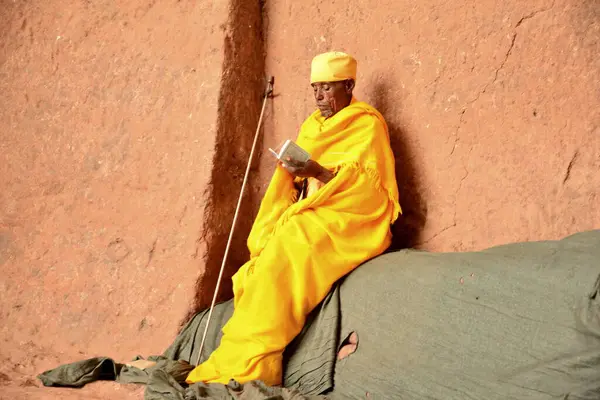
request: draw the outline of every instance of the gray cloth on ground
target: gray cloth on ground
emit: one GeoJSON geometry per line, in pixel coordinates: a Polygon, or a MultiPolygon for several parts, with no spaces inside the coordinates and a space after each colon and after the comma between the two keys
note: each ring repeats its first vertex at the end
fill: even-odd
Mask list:
{"type": "MultiPolygon", "coordinates": [[[[600,399],[600,230],[573,235],[562,240],[511,244],[476,252],[454,253],[433,253],[411,250],[388,253],[366,263],[344,279],[310,317],[304,332],[286,349],[284,385],[293,389],[267,388],[258,381],[242,385],[183,385],[167,371],[170,364],[140,372],[104,365],[78,367],[80,372],[106,378],[114,371],[118,379],[142,379],[148,384],[145,398],[154,400],[239,398],[240,388],[253,400],[272,398],[288,399],[323,398],[315,395],[326,392],[330,399],[386,398],[451,400],[476,399],[552,399],[583,400],[600,399]],[[357,351],[343,360],[334,362],[338,344],[354,330],[360,339],[357,351]]],[[[205,312],[194,317],[161,358],[165,360],[183,359],[195,361],[205,321],[205,312]]],[[[216,307],[203,359],[217,347],[221,336],[221,328],[232,314],[232,303],[228,302],[216,307]]],[[[55,385],[82,383],[81,374],[56,373],[64,366],[41,375],[41,380],[53,378],[55,385]]]]}
{"type": "MultiPolygon", "coordinates": [[[[149,377],[154,371],[159,370],[163,371],[178,381],[183,382],[189,373],[194,367],[185,361],[168,359],[162,356],[152,356],[147,359],[157,363],[153,366],[142,370],[138,368],[118,363],[107,357],[98,357],[67,364],[45,372],[38,376],[44,386],[71,387],[79,388],[91,382],[103,380],[116,381],[120,383],[124,383],[147,384],[149,377]]],[[[133,360],[138,360],[143,358],[138,356],[133,360]]]]}
{"type": "MultiPolygon", "coordinates": [[[[134,383],[147,385],[144,398],[148,400],[195,399],[231,399],[231,393],[243,389],[243,398],[255,400],[262,399],[301,399],[324,398],[316,395],[330,390],[333,386],[333,369],[335,361],[340,315],[339,286],[335,285],[327,296],[309,316],[303,330],[286,349],[283,382],[285,388],[268,388],[261,382],[252,382],[242,386],[232,381],[229,385],[205,384],[200,383],[188,386],[184,382],[198,356],[199,347],[206,324],[208,310],[198,313],[184,327],[171,345],[159,356],[151,356],[147,359],[158,363],[144,370],[118,363],[108,357],[98,357],[63,365],[40,374],[39,378],[45,386],[70,387],[81,387],[88,383],[99,380],[114,380],[120,383],[134,383]]],[[[233,300],[215,305],[202,354],[201,360],[205,360],[219,345],[222,335],[222,328],[233,314],[233,300]]],[[[134,360],[143,358],[138,356],[134,360]]]]}

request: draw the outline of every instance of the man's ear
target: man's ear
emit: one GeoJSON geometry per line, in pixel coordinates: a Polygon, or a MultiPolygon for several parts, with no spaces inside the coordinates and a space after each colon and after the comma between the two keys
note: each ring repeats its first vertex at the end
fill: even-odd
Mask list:
{"type": "Polygon", "coordinates": [[[346,92],[349,94],[351,94],[355,86],[355,82],[353,79],[350,79],[346,80],[346,92]]]}

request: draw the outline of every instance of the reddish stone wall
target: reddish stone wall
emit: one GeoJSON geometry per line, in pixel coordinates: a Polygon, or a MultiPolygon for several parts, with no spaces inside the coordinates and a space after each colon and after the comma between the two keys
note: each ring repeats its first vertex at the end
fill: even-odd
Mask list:
{"type": "MultiPolygon", "coordinates": [[[[314,109],[308,80],[311,57],[320,52],[338,49],[352,53],[360,62],[356,96],[378,107],[388,121],[397,158],[397,171],[404,217],[395,228],[397,246],[415,246],[438,251],[478,249],[507,242],[558,238],[578,231],[600,227],[600,109],[598,105],[600,89],[600,5],[594,1],[490,1],[469,2],[409,1],[333,1],[329,2],[280,0],[266,2],[267,70],[279,80],[264,146],[272,146],[294,135],[302,121],[314,109]]],[[[272,170],[272,160],[264,159],[262,172],[265,183],[272,170]]]]}
{"type": "MultiPolygon", "coordinates": [[[[190,315],[209,306],[213,296],[224,255],[249,158],[266,90],[267,78],[264,74],[264,52],[262,32],[262,9],[260,3],[241,0],[230,0],[228,25],[224,28],[224,59],[218,109],[217,134],[210,183],[207,189],[209,193],[205,215],[205,227],[203,238],[207,244],[205,259],[205,271],[198,280],[194,305],[190,310],[190,315]]],[[[233,296],[231,277],[249,257],[246,241],[252,225],[258,202],[258,167],[261,154],[262,134],[259,140],[239,213],[218,294],[217,301],[227,300],[233,296]]],[[[272,101],[267,98],[267,105],[272,101]]]]}
{"type": "MultiPolygon", "coordinates": [[[[46,2],[0,2],[0,268],[0,380],[0,395],[56,399],[56,393],[36,388],[32,375],[58,364],[96,355],[110,355],[121,360],[140,354],[159,353],[172,340],[186,312],[206,306],[213,291],[258,116],[264,84],[263,70],[276,76],[275,96],[266,111],[263,149],[295,136],[300,123],[314,110],[308,78],[311,57],[320,52],[338,48],[354,54],[360,63],[357,96],[370,102],[384,112],[390,127],[404,214],[395,229],[397,246],[415,246],[432,250],[470,250],[518,240],[549,239],[600,226],[600,111],[597,104],[600,91],[600,9],[595,0],[474,2],[396,1],[327,2],[279,0],[266,2],[265,19],[260,18],[262,3],[245,1],[173,2],[46,2]]],[[[273,170],[273,159],[264,156],[257,162],[226,271],[221,299],[230,296],[229,278],[247,257],[245,241],[259,198],[273,170]]],[[[97,385],[79,392],[61,391],[61,398],[139,398],[140,390],[110,385],[97,385]]]]}
{"type": "MultiPolygon", "coordinates": [[[[60,363],[98,355],[109,355],[121,360],[162,352],[174,337],[180,323],[193,304],[196,280],[203,269],[206,250],[205,205],[212,195],[209,186],[218,129],[218,113],[229,2],[74,2],[62,3],[42,1],[22,2],[0,2],[0,221],[0,263],[3,276],[0,281],[0,377],[31,387],[31,376],[60,363]]],[[[112,392],[99,398],[116,398],[112,392]]]]}

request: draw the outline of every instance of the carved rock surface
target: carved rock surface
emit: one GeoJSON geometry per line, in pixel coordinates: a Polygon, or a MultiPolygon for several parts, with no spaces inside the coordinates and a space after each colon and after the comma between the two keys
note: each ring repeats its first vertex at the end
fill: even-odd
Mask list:
{"type": "Polygon", "coordinates": [[[59,364],[106,354],[120,360],[160,352],[170,343],[187,312],[206,304],[211,297],[260,109],[263,72],[276,76],[275,97],[267,108],[261,148],[266,155],[256,162],[224,281],[222,297],[229,296],[228,278],[246,258],[245,239],[259,199],[273,171],[273,159],[263,150],[296,135],[299,125],[314,109],[308,78],[312,56],[335,48],[353,53],[360,63],[356,96],[380,108],[390,125],[404,216],[394,228],[397,247],[414,246],[435,251],[472,250],[508,242],[556,238],[600,226],[600,8],[596,0],[445,2],[433,1],[266,1],[261,20],[260,3],[241,0],[202,2],[70,2],[36,1],[0,1],[0,346],[0,399],[139,399],[144,389],[101,382],[77,391],[40,388],[35,374],[59,364]]]}
{"type": "Polygon", "coordinates": [[[35,374],[60,364],[104,354],[126,362],[138,354],[148,355],[162,352],[173,338],[194,297],[196,279],[204,268],[205,242],[201,240],[206,199],[215,145],[225,32],[218,27],[228,20],[228,2],[70,2],[66,4],[49,1],[16,2],[4,1],[0,7],[0,243],[0,377],[0,398],[12,399],[29,398],[141,398],[142,389],[103,383],[79,391],[40,389],[35,374]]]}
{"type": "MultiPolygon", "coordinates": [[[[596,1],[493,1],[463,2],[366,0],[345,2],[275,0],[266,2],[267,70],[278,78],[277,95],[264,146],[275,146],[294,135],[302,122],[315,108],[309,83],[310,59],[317,53],[332,50],[348,51],[358,59],[357,97],[376,106],[387,118],[397,159],[397,171],[404,217],[395,228],[397,246],[413,246],[436,251],[472,250],[509,242],[559,238],[575,232],[600,227],[600,57],[600,3],[596,1]]],[[[270,175],[272,160],[263,158],[264,184],[270,175]]]]}

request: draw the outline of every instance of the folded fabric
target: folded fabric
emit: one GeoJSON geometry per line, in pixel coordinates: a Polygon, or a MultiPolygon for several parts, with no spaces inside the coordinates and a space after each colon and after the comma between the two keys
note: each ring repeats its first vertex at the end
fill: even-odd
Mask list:
{"type": "MultiPolygon", "coordinates": [[[[207,312],[203,311],[197,314],[190,320],[165,352],[159,356],[151,356],[146,359],[156,363],[143,369],[116,362],[109,357],[97,357],[70,363],[42,373],[38,377],[45,386],[81,388],[88,383],[100,380],[113,380],[120,383],[131,383],[147,385],[145,396],[146,400],[195,399],[231,399],[231,392],[243,389],[243,398],[255,400],[264,399],[314,399],[321,398],[318,394],[330,391],[333,387],[333,372],[339,335],[340,310],[339,287],[337,284],[328,295],[309,317],[307,323],[302,331],[287,348],[284,357],[284,388],[269,388],[262,382],[254,381],[241,385],[232,380],[228,385],[198,383],[188,386],[184,380],[194,367],[191,363],[197,359],[199,346],[206,322],[207,312]]],[[[222,335],[221,329],[233,313],[233,301],[228,301],[216,305],[203,351],[203,357],[207,357],[218,345],[222,335]]],[[[134,360],[143,360],[139,355],[134,360]]]]}

